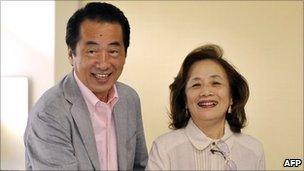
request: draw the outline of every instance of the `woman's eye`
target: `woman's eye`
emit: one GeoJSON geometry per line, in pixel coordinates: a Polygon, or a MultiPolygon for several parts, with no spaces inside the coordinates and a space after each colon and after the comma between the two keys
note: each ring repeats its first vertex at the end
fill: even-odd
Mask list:
{"type": "Polygon", "coordinates": [[[197,83],[198,84],[193,84],[192,87],[199,87],[201,85],[197,83]]]}
{"type": "Polygon", "coordinates": [[[211,84],[216,85],[220,85],[222,83],[218,82],[214,82],[211,84]]]}

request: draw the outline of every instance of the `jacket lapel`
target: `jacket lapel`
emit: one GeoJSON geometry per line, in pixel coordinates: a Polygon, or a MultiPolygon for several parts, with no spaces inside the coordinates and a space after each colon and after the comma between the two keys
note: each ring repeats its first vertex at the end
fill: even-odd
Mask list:
{"type": "Polygon", "coordinates": [[[72,105],[71,110],[72,116],[76,124],[85,147],[89,157],[95,169],[96,170],[100,170],[100,166],[99,163],[97,149],[94,134],[89,111],[80,91],[73,75],[72,71],[67,77],[63,85],[63,90],[66,98],[72,105]]]}
{"type": "Polygon", "coordinates": [[[114,120],[115,124],[117,141],[118,164],[119,170],[127,170],[127,157],[126,144],[128,132],[128,128],[126,108],[123,97],[121,93],[120,94],[120,89],[117,85],[117,90],[119,95],[119,99],[115,105],[113,111],[114,120]]]}

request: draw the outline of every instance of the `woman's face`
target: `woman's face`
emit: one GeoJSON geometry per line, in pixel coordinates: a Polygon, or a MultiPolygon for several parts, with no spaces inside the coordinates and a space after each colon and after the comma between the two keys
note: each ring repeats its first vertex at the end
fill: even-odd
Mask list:
{"type": "Polygon", "coordinates": [[[195,123],[200,123],[208,121],[216,122],[220,122],[225,120],[225,115],[229,106],[232,104],[232,101],[230,93],[229,82],[227,76],[223,67],[217,63],[209,59],[199,61],[193,64],[190,69],[188,75],[188,79],[185,90],[186,96],[186,104],[192,118],[195,123]]]}

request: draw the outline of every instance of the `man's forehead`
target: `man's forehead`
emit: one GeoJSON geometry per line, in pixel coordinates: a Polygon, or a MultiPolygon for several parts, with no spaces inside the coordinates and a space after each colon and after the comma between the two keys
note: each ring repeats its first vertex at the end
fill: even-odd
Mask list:
{"type": "Polygon", "coordinates": [[[113,21],[97,20],[86,19],[84,20],[80,23],[80,29],[84,27],[85,26],[89,26],[91,27],[103,25],[105,26],[110,25],[114,25],[119,26],[119,27],[122,31],[122,26],[119,22],[113,21]]]}
{"type": "MultiPolygon", "coordinates": [[[[79,40],[84,39],[92,39],[92,41],[95,41],[100,38],[112,38],[117,41],[123,41],[123,34],[121,26],[117,23],[105,22],[99,22],[88,20],[86,20],[81,24],[79,32],[79,40]]],[[[90,40],[85,40],[88,41],[90,40]]]]}

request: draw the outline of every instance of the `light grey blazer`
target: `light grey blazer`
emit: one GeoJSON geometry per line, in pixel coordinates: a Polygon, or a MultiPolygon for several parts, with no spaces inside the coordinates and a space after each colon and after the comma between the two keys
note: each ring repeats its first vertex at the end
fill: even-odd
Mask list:
{"type": "MultiPolygon", "coordinates": [[[[72,71],[57,85],[45,92],[35,105],[29,114],[26,130],[24,135],[26,168],[28,170],[50,170],[54,169],[67,170],[100,170],[100,167],[95,139],[89,111],[76,82],[72,71]]],[[[148,157],[142,122],[140,101],[136,92],[130,87],[122,83],[116,82],[119,99],[113,110],[114,122],[116,127],[118,168],[120,170],[144,170],[148,157]]]]}

